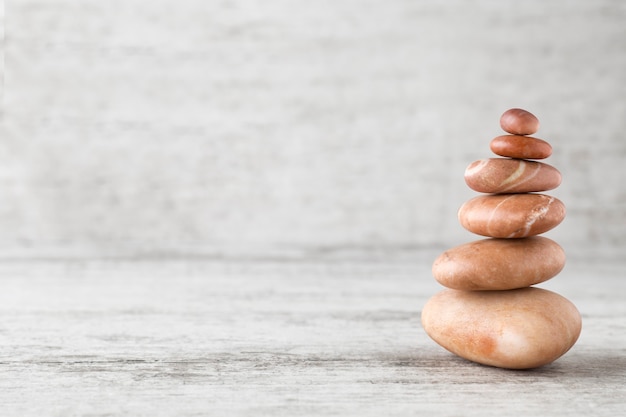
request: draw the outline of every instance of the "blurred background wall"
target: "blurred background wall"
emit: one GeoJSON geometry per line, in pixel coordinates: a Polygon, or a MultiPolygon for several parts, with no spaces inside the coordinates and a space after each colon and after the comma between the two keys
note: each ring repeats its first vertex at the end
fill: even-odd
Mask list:
{"type": "Polygon", "coordinates": [[[5,33],[0,148],[0,257],[64,255],[81,256],[163,256],[168,255],[239,256],[302,256],[347,251],[368,256],[399,251],[437,250],[479,238],[460,227],[455,214],[462,203],[476,194],[463,183],[464,168],[473,160],[492,156],[488,142],[500,133],[499,114],[511,107],[524,107],[538,116],[543,125],[536,136],[551,142],[555,152],[547,161],[563,172],[563,185],[552,192],[569,208],[566,220],[547,235],[560,242],[572,259],[623,259],[626,241],[626,3],[619,0],[444,1],[386,0],[223,0],[22,0],[6,2],[2,26],[5,33]]]}

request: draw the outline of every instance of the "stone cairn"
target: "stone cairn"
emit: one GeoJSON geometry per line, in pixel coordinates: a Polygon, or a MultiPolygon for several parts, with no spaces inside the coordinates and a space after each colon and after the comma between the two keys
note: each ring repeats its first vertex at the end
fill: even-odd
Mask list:
{"type": "Polygon", "coordinates": [[[558,198],[538,193],[556,188],[561,182],[561,172],[548,164],[530,160],[547,158],[552,152],[552,146],[544,140],[528,136],[538,131],[540,121],[532,114],[522,109],[510,109],[500,117],[501,128],[509,135],[497,136],[490,144],[491,150],[502,158],[489,158],[470,163],[465,172],[465,181],[470,188],[483,194],[464,203],[458,213],[460,224],[471,232],[488,238],[461,245],[446,251],[435,260],[432,268],[435,279],[447,288],[430,299],[422,310],[422,324],[427,334],[442,347],[463,358],[486,365],[514,369],[536,368],[550,363],[565,354],[576,342],[581,330],[581,317],[575,306],[560,294],[532,286],[557,276],[565,265],[565,253],[557,243],[539,235],[557,226],[565,218],[565,207],[558,198]]]}

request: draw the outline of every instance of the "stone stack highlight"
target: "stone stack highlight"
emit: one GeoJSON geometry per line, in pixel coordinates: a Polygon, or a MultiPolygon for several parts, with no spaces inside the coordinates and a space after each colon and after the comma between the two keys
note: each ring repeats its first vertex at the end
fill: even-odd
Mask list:
{"type": "Polygon", "coordinates": [[[534,115],[522,109],[510,109],[501,116],[500,125],[507,134],[491,140],[490,149],[501,158],[484,159],[472,163],[466,168],[465,181],[470,188],[483,194],[464,203],[458,213],[460,224],[472,233],[488,237],[447,250],[436,259],[432,268],[435,279],[447,289],[433,296],[422,309],[422,323],[427,334],[442,347],[466,359],[486,365],[514,369],[536,368],[552,362],[567,352],[578,339],[581,329],[581,317],[575,306],[559,294],[531,286],[551,279],[561,271],[565,263],[565,253],[557,243],[539,235],[559,225],[565,216],[565,206],[557,198],[539,193],[556,188],[561,182],[561,172],[548,164],[531,160],[548,158],[553,149],[546,141],[529,136],[537,132],[540,123],[534,115]]]}

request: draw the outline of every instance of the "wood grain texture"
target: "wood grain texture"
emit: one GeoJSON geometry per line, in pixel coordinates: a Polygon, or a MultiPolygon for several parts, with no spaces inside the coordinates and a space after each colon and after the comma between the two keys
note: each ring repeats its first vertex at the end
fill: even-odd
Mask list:
{"type": "Polygon", "coordinates": [[[563,183],[553,194],[568,206],[567,227],[555,229],[554,236],[590,260],[600,256],[621,259],[626,249],[625,171],[626,89],[626,6],[617,0],[531,0],[520,2],[447,0],[320,0],[316,1],[258,0],[209,1],[203,0],[22,0],[6,2],[6,81],[0,133],[0,252],[21,250],[34,257],[53,247],[71,246],[69,253],[91,247],[101,253],[177,250],[186,245],[213,254],[234,243],[267,252],[289,248],[360,246],[420,247],[468,237],[453,220],[462,202],[476,195],[464,185],[463,170],[473,160],[490,157],[489,141],[501,133],[499,116],[510,107],[524,107],[542,121],[538,137],[549,141],[555,151],[548,161],[563,173],[563,183]]]}
{"type": "Polygon", "coordinates": [[[428,298],[441,289],[430,275],[428,257],[418,259],[383,262],[331,261],[300,262],[110,261],[3,262],[0,266],[0,414],[4,416],[118,416],[271,415],[276,416],[329,415],[544,416],[577,415],[614,416],[622,412],[626,402],[626,340],[625,265],[569,265],[554,279],[541,285],[572,299],[583,315],[583,334],[572,350],[557,362],[535,371],[510,371],[477,365],[458,358],[441,349],[425,335],[419,323],[420,310],[428,298]]]}

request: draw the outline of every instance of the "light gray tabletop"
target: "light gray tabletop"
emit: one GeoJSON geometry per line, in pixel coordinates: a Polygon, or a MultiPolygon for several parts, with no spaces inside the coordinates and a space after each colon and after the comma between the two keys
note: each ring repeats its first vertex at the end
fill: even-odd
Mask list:
{"type": "Polygon", "coordinates": [[[568,263],[562,274],[540,286],[559,292],[575,303],[583,316],[583,332],[577,344],[557,362],[533,371],[511,371],[477,365],[451,355],[429,339],[420,326],[420,309],[429,297],[441,289],[430,275],[430,253],[418,256],[360,259],[276,260],[216,260],[6,261],[0,264],[0,347],[0,414],[4,416],[145,415],[155,416],[228,415],[435,415],[439,416],[531,415],[536,416],[575,415],[616,416],[626,407],[626,265],[568,263]]]}

